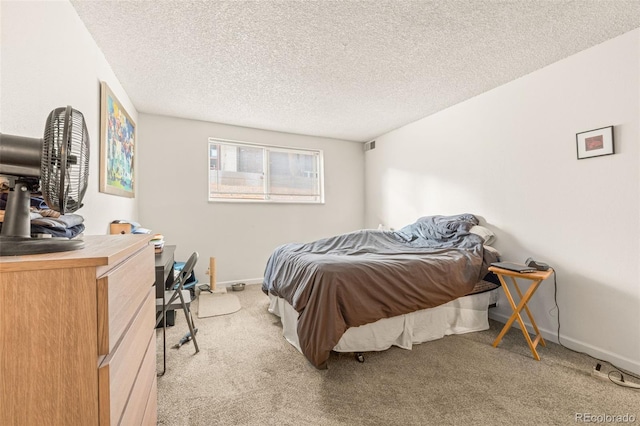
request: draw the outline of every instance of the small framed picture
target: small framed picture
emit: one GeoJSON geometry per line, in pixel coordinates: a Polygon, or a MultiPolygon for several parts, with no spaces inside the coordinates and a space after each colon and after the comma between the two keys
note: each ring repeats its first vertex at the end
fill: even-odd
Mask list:
{"type": "Polygon", "coordinates": [[[577,158],[582,159],[613,154],[614,152],[613,125],[576,134],[577,148],[577,158]]]}

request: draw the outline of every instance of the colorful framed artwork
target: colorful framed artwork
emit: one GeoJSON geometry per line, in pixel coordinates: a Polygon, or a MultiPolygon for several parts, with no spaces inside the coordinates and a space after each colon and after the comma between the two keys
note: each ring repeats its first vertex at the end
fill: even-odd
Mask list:
{"type": "Polygon", "coordinates": [[[609,126],[576,134],[577,148],[577,155],[578,159],[582,159],[606,155],[614,154],[614,149],[613,126],[609,126]]]}
{"type": "Polygon", "coordinates": [[[136,138],[136,125],[130,116],[105,82],[101,82],[101,113],[100,154],[100,192],[131,198],[135,197],[135,174],[134,165],[136,138]]]}

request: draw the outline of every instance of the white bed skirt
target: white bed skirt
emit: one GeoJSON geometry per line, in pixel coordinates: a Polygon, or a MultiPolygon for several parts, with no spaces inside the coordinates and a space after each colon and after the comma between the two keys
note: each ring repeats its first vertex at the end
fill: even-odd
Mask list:
{"type": "MultiPolygon", "coordinates": [[[[489,328],[488,319],[488,306],[498,301],[498,288],[487,292],[461,297],[443,305],[398,316],[379,320],[373,323],[348,329],[333,350],[337,352],[364,352],[385,350],[393,345],[406,349],[411,349],[413,344],[417,344],[441,338],[446,335],[457,334],[486,330],[489,328]]],[[[292,306],[283,299],[269,294],[270,304],[268,311],[281,318],[284,338],[301,352],[297,333],[297,322],[298,314],[292,306]]]]}

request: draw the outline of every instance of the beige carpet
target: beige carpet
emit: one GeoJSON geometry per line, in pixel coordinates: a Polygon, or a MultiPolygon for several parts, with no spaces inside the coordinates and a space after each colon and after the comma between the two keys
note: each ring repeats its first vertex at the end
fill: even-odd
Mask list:
{"type": "MultiPolygon", "coordinates": [[[[357,363],[351,355],[332,353],[327,370],[318,371],[283,338],[280,320],[267,311],[268,299],[257,285],[248,285],[244,291],[236,293],[243,308],[235,314],[196,319],[197,337],[201,352],[194,355],[192,342],[167,352],[167,373],[158,379],[159,425],[328,425],[576,425],[576,415],[623,415],[630,412],[640,422],[640,393],[589,376],[595,360],[552,343],[539,348],[542,361],[534,361],[519,329],[511,329],[497,348],[490,346],[503,325],[492,321],[490,330],[448,337],[416,346],[410,351],[393,347],[387,351],[365,354],[365,363],[357,363]]],[[[168,330],[168,345],[178,341],[187,330],[184,318],[179,315],[175,325],[168,330]]],[[[162,337],[161,331],[157,340],[161,349],[162,337]]]]}
{"type": "Polygon", "coordinates": [[[241,309],[241,305],[239,299],[235,294],[223,293],[215,293],[201,292],[198,297],[197,308],[198,317],[201,318],[223,315],[234,313],[241,309]]]}

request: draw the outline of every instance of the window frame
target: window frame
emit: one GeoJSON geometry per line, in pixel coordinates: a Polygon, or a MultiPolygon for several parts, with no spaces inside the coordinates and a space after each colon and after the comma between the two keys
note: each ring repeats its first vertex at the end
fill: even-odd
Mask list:
{"type": "MultiPolygon", "coordinates": [[[[264,203],[287,204],[325,204],[324,177],[324,152],[320,149],[315,149],[305,148],[240,141],[213,137],[209,137],[207,144],[207,166],[208,176],[207,181],[208,185],[207,198],[209,203],[264,203]],[[211,170],[211,149],[212,145],[224,145],[228,146],[258,148],[263,149],[263,187],[262,198],[253,198],[211,197],[211,170]],[[285,152],[291,154],[317,155],[317,181],[319,194],[315,200],[295,200],[273,199],[269,198],[270,193],[269,190],[271,181],[270,174],[269,151],[280,152],[285,152]]],[[[218,157],[218,165],[220,160],[218,157]]]]}

